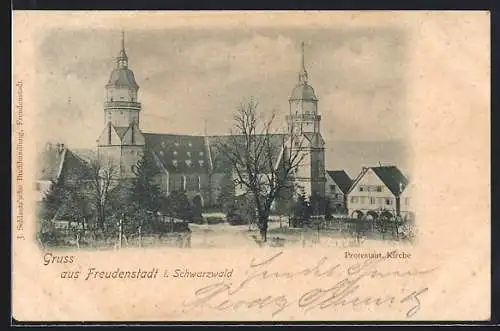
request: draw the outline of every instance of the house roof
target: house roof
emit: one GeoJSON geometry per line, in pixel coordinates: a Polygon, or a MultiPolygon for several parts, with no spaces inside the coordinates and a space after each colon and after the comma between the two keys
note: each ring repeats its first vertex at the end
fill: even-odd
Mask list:
{"type": "Polygon", "coordinates": [[[327,171],[327,173],[331,178],[338,186],[341,191],[345,194],[348,192],[353,182],[344,170],[335,170],[331,171],[327,171]]]}
{"type": "Polygon", "coordinates": [[[57,180],[64,156],[64,148],[60,148],[58,143],[56,147],[49,143],[45,147],[45,149],[38,154],[37,157],[36,180],[49,180],[47,181],[57,180]]]}
{"type": "Polygon", "coordinates": [[[394,195],[398,195],[405,189],[408,184],[408,180],[396,166],[381,166],[377,167],[370,167],[375,173],[384,183],[394,195]]]}
{"type": "Polygon", "coordinates": [[[377,176],[394,195],[399,195],[408,185],[409,181],[396,166],[380,166],[378,167],[374,167],[364,168],[354,181],[349,191],[351,191],[353,188],[361,179],[366,173],[370,168],[377,176]]]}
{"type": "Polygon", "coordinates": [[[51,145],[53,144],[47,144],[45,148],[37,157],[36,180],[52,181],[64,178],[65,180],[90,179],[91,173],[89,164],[82,158],[62,144],[51,145]]]}
{"type": "Polygon", "coordinates": [[[203,136],[182,135],[168,134],[144,133],[146,144],[146,148],[147,152],[155,154],[156,158],[167,171],[174,173],[203,173],[209,171],[209,162],[207,154],[207,150],[203,136]]]}

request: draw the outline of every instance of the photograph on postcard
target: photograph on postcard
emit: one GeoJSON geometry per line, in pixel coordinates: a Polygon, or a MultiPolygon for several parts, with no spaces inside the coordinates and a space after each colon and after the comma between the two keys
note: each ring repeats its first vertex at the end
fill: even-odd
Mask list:
{"type": "Polygon", "coordinates": [[[30,292],[29,269],[44,279],[40,289],[50,302],[61,300],[73,308],[33,313],[36,318],[144,320],[268,320],[345,320],[414,319],[487,316],[489,280],[489,56],[489,18],[487,13],[331,12],[123,13],[49,12],[17,12],[14,16],[14,87],[13,128],[15,192],[13,263],[19,272],[14,283],[21,303],[30,292]],[[471,284],[465,294],[444,280],[473,256],[475,261],[459,283],[471,284]],[[461,296],[468,295],[474,303],[460,302],[440,315],[434,307],[461,296]],[[77,294],[89,310],[81,311],[69,298],[77,294]],[[176,293],[174,300],[160,296],[163,290],[176,293]],[[54,288],[57,279],[66,290],[54,288]]]}
{"type": "Polygon", "coordinates": [[[412,205],[411,161],[407,138],[409,117],[405,110],[404,62],[408,61],[404,30],[396,27],[375,29],[361,28],[344,31],[318,28],[292,29],[283,28],[222,31],[218,29],[195,31],[189,29],[141,31],[59,29],[46,31],[37,50],[38,85],[55,97],[43,100],[37,118],[40,148],[37,157],[36,191],[40,192],[38,210],[39,242],[42,247],[108,249],[155,246],[197,247],[201,248],[263,245],[312,247],[323,244],[331,247],[336,241],[351,238],[355,241],[399,240],[412,242],[418,227],[412,205]],[[45,122],[47,118],[59,125],[50,128],[45,122]],[[188,121],[177,112],[189,113],[188,121]]]}

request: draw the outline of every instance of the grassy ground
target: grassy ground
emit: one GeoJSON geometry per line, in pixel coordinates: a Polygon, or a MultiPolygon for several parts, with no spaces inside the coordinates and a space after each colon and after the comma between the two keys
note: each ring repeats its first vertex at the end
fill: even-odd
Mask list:
{"type": "MultiPolygon", "coordinates": [[[[122,249],[129,247],[180,247],[203,248],[252,248],[259,247],[260,237],[259,233],[255,226],[243,225],[232,226],[227,223],[219,224],[190,224],[191,236],[189,244],[185,240],[181,240],[182,234],[174,233],[161,237],[155,236],[144,236],[141,241],[137,237],[123,240],[122,249]]],[[[288,222],[269,221],[268,238],[267,246],[292,247],[343,247],[358,246],[358,242],[353,234],[345,232],[321,230],[302,228],[288,228],[288,222]]],[[[119,249],[118,238],[109,238],[105,240],[100,240],[92,242],[82,241],[79,249],[88,250],[112,250],[119,249]]],[[[370,241],[379,241],[383,238],[378,234],[371,234],[364,237],[361,244],[368,245],[370,241]]],[[[77,249],[74,238],[68,237],[65,245],[59,248],[77,249]]]]}

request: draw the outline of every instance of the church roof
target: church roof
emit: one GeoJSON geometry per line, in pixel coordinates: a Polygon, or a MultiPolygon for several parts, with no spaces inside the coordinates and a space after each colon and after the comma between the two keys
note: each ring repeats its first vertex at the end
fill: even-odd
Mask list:
{"type": "Polygon", "coordinates": [[[116,68],[112,71],[106,87],[114,86],[115,87],[123,87],[135,89],[140,88],[135,79],[134,73],[128,68],[123,67],[121,68],[116,68]]]}
{"type": "MultiPolygon", "coordinates": [[[[220,136],[212,136],[208,137],[210,144],[210,153],[212,160],[213,167],[216,172],[224,171],[224,169],[231,168],[231,165],[225,157],[223,153],[220,149],[221,144],[228,144],[232,146],[236,146],[243,145],[244,141],[244,135],[222,135],[220,136]]],[[[287,138],[287,134],[271,134],[269,135],[272,154],[272,164],[275,165],[278,161],[281,155],[282,148],[287,138]]],[[[264,135],[257,135],[257,137],[264,138],[264,135]]],[[[266,164],[267,167],[267,161],[266,164]]]]}
{"type": "MultiPolygon", "coordinates": [[[[243,140],[243,136],[233,135],[209,136],[180,135],[170,134],[144,133],[147,152],[155,154],[156,158],[167,171],[174,173],[207,173],[210,171],[221,173],[231,168],[231,165],[220,150],[220,144],[241,144],[243,140]]],[[[281,151],[286,134],[271,134],[270,138],[273,157],[272,161],[274,165],[279,160],[281,151]]]]}
{"type": "Polygon", "coordinates": [[[121,140],[127,131],[128,131],[129,127],[130,126],[125,127],[115,126],[113,124],[113,127],[120,138],[121,140]]]}
{"type": "Polygon", "coordinates": [[[177,173],[204,173],[209,171],[209,161],[203,136],[182,135],[170,134],[144,133],[147,151],[154,153],[165,169],[170,172],[177,173]]]}
{"type": "Polygon", "coordinates": [[[318,100],[315,94],[314,89],[310,85],[305,82],[296,85],[292,91],[289,101],[296,100],[316,101],[318,100]]]}
{"type": "Polygon", "coordinates": [[[345,194],[348,192],[352,184],[352,180],[351,179],[344,170],[334,170],[332,171],[326,171],[328,175],[338,186],[341,191],[345,194]]]}

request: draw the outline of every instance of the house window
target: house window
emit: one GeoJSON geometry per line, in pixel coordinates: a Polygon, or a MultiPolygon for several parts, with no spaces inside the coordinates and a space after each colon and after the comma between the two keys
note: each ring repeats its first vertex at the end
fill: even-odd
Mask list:
{"type": "Polygon", "coordinates": [[[370,204],[375,204],[375,198],[374,197],[370,197],[370,204]]]}
{"type": "Polygon", "coordinates": [[[376,189],[377,192],[382,192],[382,186],[377,186],[376,189]]]}
{"type": "Polygon", "coordinates": [[[186,165],[189,167],[192,165],[192,161],[190,160],[185,160],[186,165]]]}
{"type": "Polygon", "coordinates": [[[410,205],[410,198],[405,198],[405,205],[408,206],[410,205]]]}
{"type": "Polygon", "coordinates": [[[199,175],[197,178],[197,186],[199,192],[201,189],[201,179],[199,175]]]}
{"type": "Polygon", "coordinates": [[[334,185],[330,185],[330,190],[331,192],[335,192],[336,190],[336,186],[334,185]]]}
{"type": "Polygon", "coordinates": [[[203,152],[199,152],[199,156],[202,157],[204,156],[204,153],[203,152]]]}
{"type": "Polygon", "coordinates": [[[198,162],[200,167],[202,167],[204,164],[204,160],[199,160],[198,162]]]}
{"type": "Polygon", "coordinates": [[[177,160],[173,160],[172,162],[173,166],[177,166],[178,165],[178,161],[177,160]]]}
{"type": "Polygon", "coordinates": [[[191,157],[191,152],[187,152],[187,156],[190,157],[191,157]]]}
{"type": "Polygon", "coordinates": [[[351,197],[351,203],[357,203],[358,201],[358,197],[353,197],[355,196],[351,197]]]}
{"type": "Polygon", "coordinates": [[[365,191],[365,187],[363,186],[359,186],[359,191],[361,192],[365,191]]]}
{"type": "Polygon", "coordinates": [[[192,143],[190,141],[188,144],[189,147],[192,147],[192,143]]]}
{"type": "Polygon", "coordinates": [[[385,204],[388,205],[392,205],[393,200],[391,199],[393,198],[386,198],[385,200],[385,204]]]}
{"type": "Polygon", "coordinates": [[[40,183],[36,182],[35,185],[35,189],[36,191],[40,191],[40,183]]]}
{"type": "Polygon", "coordinates": [[[177,151],[173,151],[173,155],[176,156],[177,156],[178,152],[177,154],[177,151]]]}
{"type": "Polygon", "coordinates": [[[132,172],[135,172],[136,170],[136,166],[134,165],[133,164],[130,168],[131,173],[132,172]]]}

